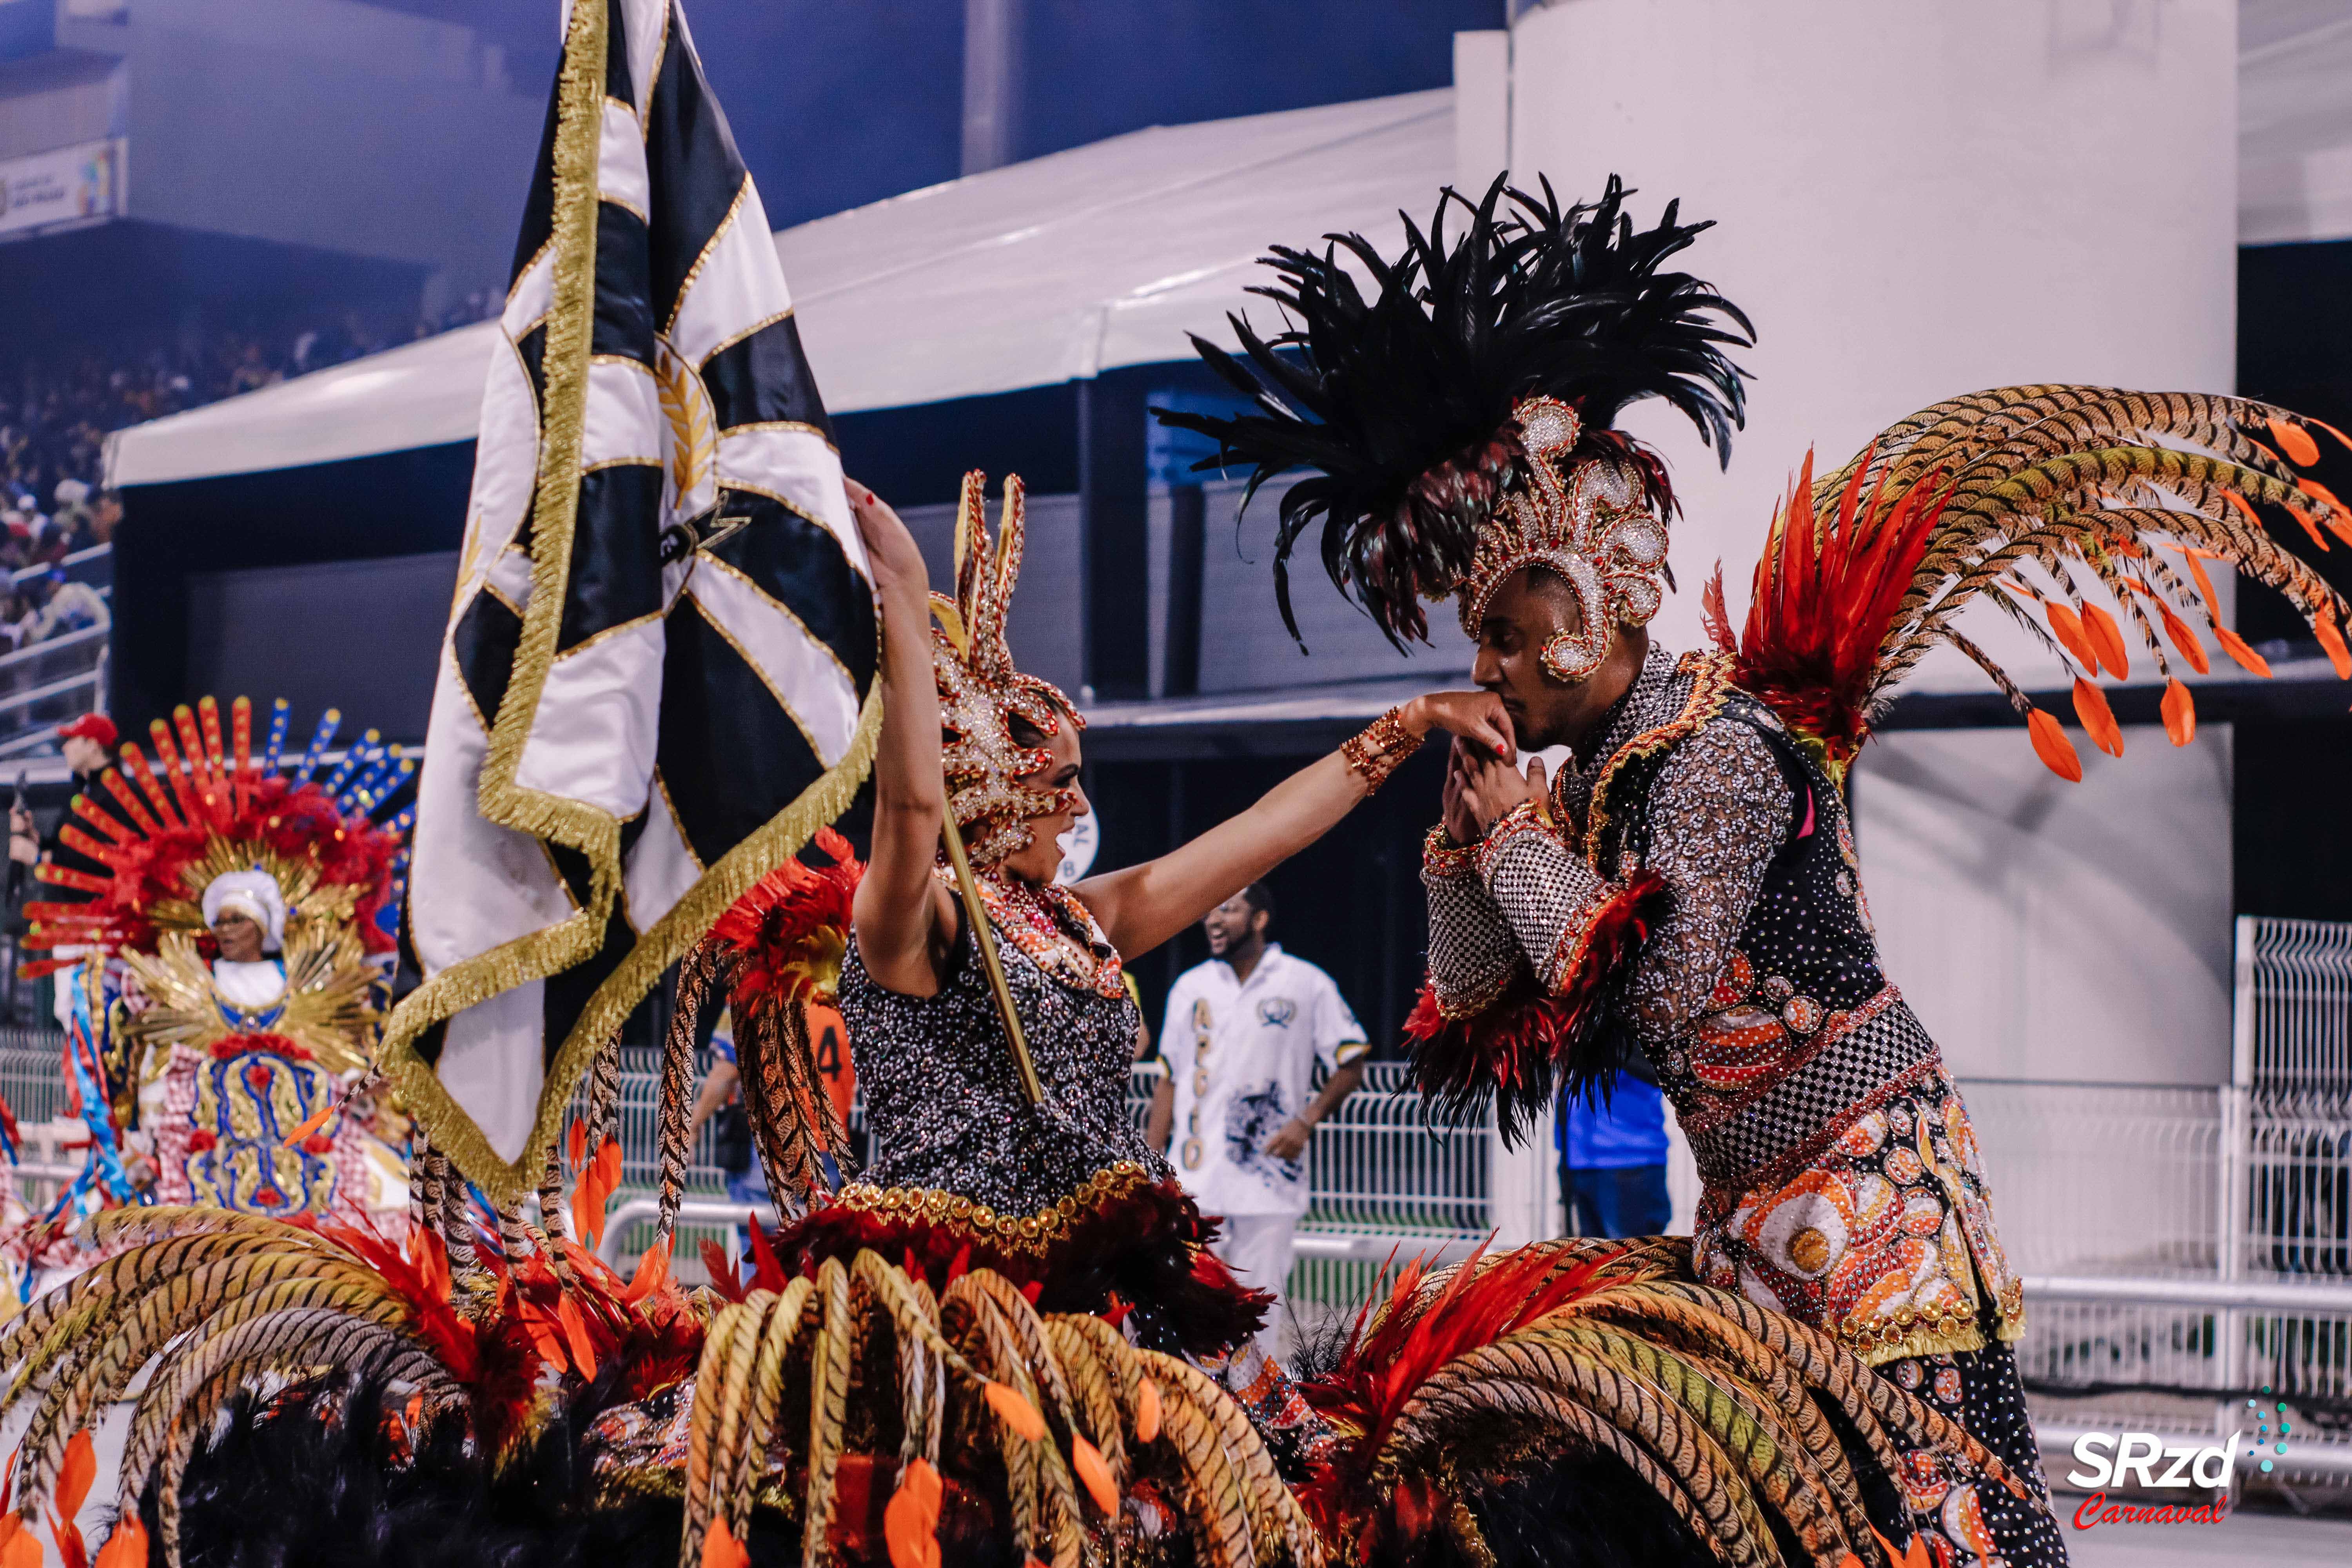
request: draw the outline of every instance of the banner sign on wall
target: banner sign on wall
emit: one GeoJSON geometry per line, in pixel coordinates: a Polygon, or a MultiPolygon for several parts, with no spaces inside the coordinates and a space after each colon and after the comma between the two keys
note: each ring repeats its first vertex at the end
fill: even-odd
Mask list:
{"type": "Polygon", "coordinates": [[[0,161],[0,237],[17,237],[58,226],[120,216],[123,212],[125,142],[118,137],[0,161]]]}

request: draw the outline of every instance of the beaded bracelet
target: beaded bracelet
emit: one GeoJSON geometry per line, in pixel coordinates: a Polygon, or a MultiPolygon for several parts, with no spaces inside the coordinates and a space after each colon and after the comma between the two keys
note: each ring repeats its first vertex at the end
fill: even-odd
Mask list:
{"type": "Polygon", "coordinates": [[[1396,769],[1418,750],[1425,736],[1410,731],[1402,718],[1401,706],[1386,710],[1361,732],[1343,742],[1339,752],[1348,764],[1367,781],[1368,793],[1375,792],[1396,769]]]}

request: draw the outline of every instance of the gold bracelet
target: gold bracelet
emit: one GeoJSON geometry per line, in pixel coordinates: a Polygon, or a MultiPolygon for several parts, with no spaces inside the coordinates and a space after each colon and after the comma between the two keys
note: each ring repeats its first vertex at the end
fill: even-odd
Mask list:
{"type": "Polygon", "coordinates": [[[1368,794],[1375,792],[1402,763],[1417,752],[1425,736],[1410,731],[1403,720],[1402,706],[1390,709],[1357,735],[1341,743],[1340,752],[1347,763],[1367,781],[1368,794]]]}

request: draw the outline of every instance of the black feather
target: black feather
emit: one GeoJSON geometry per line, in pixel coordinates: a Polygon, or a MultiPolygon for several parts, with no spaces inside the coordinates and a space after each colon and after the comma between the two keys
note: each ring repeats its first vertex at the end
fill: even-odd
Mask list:
{"type": "MultiPolygon", "coordinates": [[[[412,1455],[390,1433],[382,1385],[335,1381],[262,1398],[240,1394],[194,1454],[183,1479],[181,1534],[185,1568],[675,1568],[682,1530],[682,1506],[676,1498],[602,1492],[594,1484],[585,1433],[610,1388],[584,1392],[553,1415],[527,1452],[494,1468],[456,1420],[443,1421],[420,1437],[412,1455]]],[[[780,1568],[800,1561],[799,1533],[790,1521],[756,1510],[746,1545],[755,1568],[780,1568]]],[[[163,1561],[152,1484],[141,1503],[157,1562],[163,1561]]]]}
{"type": "MultiPolygon", "coordinates": [[[[1744,422],[1743,373],[1724,352],[1754,341],[1748,317],[1697,278],[1663,267],[1711,224],[1680,225],[1672,202],[1656,226],[1637,233],[1622,207],[1627,190],[1613,175],[1598,203],[1561,208],[1548,181],[1535,196],[1496,182],[1477,205],[1447,187],[1425,233],[1407,216],[1405,247],[1391,262],[1359,235],[1329,235],[1321,256],[1277,245],[1265,259],[1284,282],[1250,289],[1281,308],[1286,330],[1262,338],[1241,315],[1230,317],[1242,358],[1194,336],[1201,359],[1261,411],[1223,417],[1153,408],[1162,424],[1214,437],[1220,449],[1194,468],[1250,468],[1243,508],[1269,479],[1304,468],[1281,500],[1274,563],[1278,605],[1295,638],[1287,563],[1297,540],[1319,523],[1322,563],[1336,584],[1368,611],[1394,645],[1428,637],[1422,601],[1450,593],[1471,566],[1477,531],[1527,460],[1510,417],[1518,400],[1544,394],[1575,405],[1597,450],[1625,406],[1661,397],[1683,413],[1727,463],[1731,432],[1744,422]],[[1369,300],[1340,259],[1343,250],[1363,267],[1374,288],[1369,300]],[[1449,237],[1445,220],[1457,204],[1468,216],[1459,238],[1449,237]]],[[[1654,505],[1672,508],[1662,470],[1652,464],[1654,505]]]]}

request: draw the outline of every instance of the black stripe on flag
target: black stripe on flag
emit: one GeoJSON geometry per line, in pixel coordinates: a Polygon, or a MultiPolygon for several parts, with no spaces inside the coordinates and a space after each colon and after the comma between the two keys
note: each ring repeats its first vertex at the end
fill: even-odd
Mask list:
{"type": "Polygon", "coordinates": [[[712,865],[766,824],[821,776],[824,765],[761,678],[705,617],[690,595],[681,598],[667,618],[656,762],[688,844],[705,866],[712,865]]]}
{"type": "Polygon", "coordinates": [[[559,655],[603,631],[659,612],[663,589],[657,533],[665,472],[658,464],[625,463],[598,468],[582,476],[558,647],[559,655]]]}
{"type": "Polygon", "coordinates": [[[688,273],[727,216],[746,183],[746,170],[718,100],[709,89],[698,62],[673,26],[669,33],[649,110],[646,142],[653,242],[651,273],[656,319],[669,322],[688,273]]]}
{"type": "Polygon", "coordinates": [[[463,680],[486,728],[493,727],[511,676],[522,620],[501,600],[485,588],[477,591],[452,634],[452,651],[458,676],[463,680]]]}
{"type": "Polygon", "coordinates": [[[552,235],[553,193],[551,165],[558,122],[558,95],[551,92],[540,146],[528,192],[509,277],[509,291],[552,235]]]}
{"type": "Polygon", "coordinates": [[[702,376],[713,403],[715,421],[721,432],[750,424],[791,421],[811,425],[833,441],[834,433],[803,351],[793,316],[769,324],[712,354],[702,365],[702,376]]]}
{"type": "Polygon", "coordinates": [[[655,363],[656,318],[648,305],[646,260],[649,242],[645,223],[628,209],[609,201],[599,204],[595,264],[595,303],[591,354],[625,356],[650,366],[655,363]]]}
{"type": "Polygon", "coordinates": [[[730,489],[722,492],[719,516],[748,518],[748,525],[719,540],[706,552],[745,574],[772,596],[787,605],[807,631],[829,648],[850,673],[861,702],[875,676],[877,645],[877,625],[870,588],[849,563],[834,535],[825,528],[765,495],[730,489]]]}

